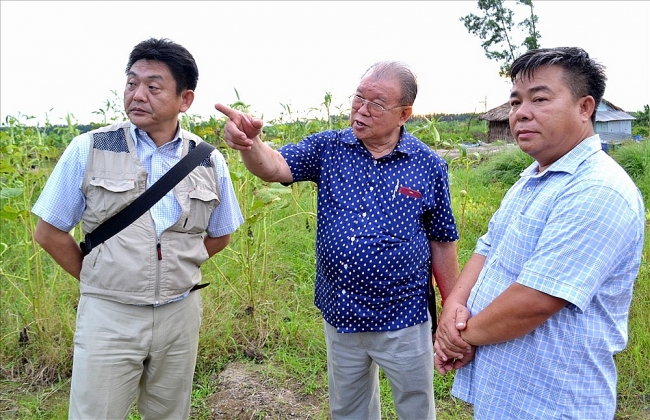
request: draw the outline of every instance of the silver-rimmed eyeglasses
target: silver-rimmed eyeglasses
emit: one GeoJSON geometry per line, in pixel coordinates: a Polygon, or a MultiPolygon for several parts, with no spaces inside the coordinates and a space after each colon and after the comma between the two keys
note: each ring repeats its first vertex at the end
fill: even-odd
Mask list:
{"type": "Polygon", "coordinates": [[[356,94],[349,96],[351,108],[357,111],[365,104],[367,108],[370,115],[377,118],[382,116],[385,111],[393,110],[399,108],[409,106],[407,105],[402,105],[391,108],[386,108],[380,104],[366,99],[356,94]]]}

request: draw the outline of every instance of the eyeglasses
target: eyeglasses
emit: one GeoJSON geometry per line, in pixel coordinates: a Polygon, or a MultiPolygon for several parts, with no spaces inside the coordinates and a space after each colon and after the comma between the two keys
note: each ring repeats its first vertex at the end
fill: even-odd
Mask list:
{"type": "Polygon", "coordinates": [[[406,107],[409,105],[402,105],[391,108],[387,108],[375,102],[367,100],[358,95],[354,94],[349,97],[351,106],[356,112],[365,104],[367,109],[371,116],[377,118],[382,116],[384,112],[396,109],[402,107],[406,107]]]}

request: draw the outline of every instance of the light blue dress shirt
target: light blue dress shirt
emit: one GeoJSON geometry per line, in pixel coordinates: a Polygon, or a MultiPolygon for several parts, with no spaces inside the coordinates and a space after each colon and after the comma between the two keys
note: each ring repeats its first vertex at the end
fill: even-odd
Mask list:
{"type": "Polygon", "coordinates": [[[514,282],[566,300],[568,304],[530,334],[502,343],[477,347],[475,360],[456,372],[452,394],[474,405],[476,419],[612,419],[615,413],[617,374],[613,356],[627,345],[627,323],[634,282],[638,272],[643,243],[645,213],[641,194],[623,169],[602,151],[599,136],[595,135],[586,139],[539,175],[536,162],[522,173],[521,179],[509,190],[489,224],[488,231],[479,241],[474,252],[486,256],[486,261],[466,304],[474,317],[514,282]]]}

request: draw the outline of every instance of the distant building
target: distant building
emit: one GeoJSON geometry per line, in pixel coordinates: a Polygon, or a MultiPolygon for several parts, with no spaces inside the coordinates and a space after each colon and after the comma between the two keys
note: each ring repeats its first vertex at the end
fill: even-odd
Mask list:
{"type": "MultiPolygon", "coordinates": [[[[596,122],[595,131],[600,137],[605,149],[607,144],[616,144],[632,138],[632,122],[635,118],[625,112],[620,108],[603,98],[596,111],[596,122]]],[[[510,109],[509,101],[482,114],[477,118],[489,122],[487,138],[487,142],[491,143],[495,141],[504,141],[508,143],[514,143],[515,141],[510,131],[508,116],[510,109]]]]}
{"type": "Polygon", "coordinates": [[[635,118],[622,110],[622,109],[603,99],[597,108],[595,132],[600,135],[601,143],[608,144],[613,144],[620,143],[626,140],[632,139],[632,122],[635,118]]]}
{"type": "Polygon", "coordinates": [[[504,141],[507,143],[514,143],[515,140],[511,133],[509,125],[509,117],[510,106],[509,101],[484,113],[479,115],[478,119],[487,121],[488,123],[487,143],[491,143],[497,141],[504,141]]]}

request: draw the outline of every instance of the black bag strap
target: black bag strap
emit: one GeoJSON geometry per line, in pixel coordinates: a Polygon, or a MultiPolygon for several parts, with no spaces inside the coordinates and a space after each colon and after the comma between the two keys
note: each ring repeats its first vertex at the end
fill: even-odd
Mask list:
{"type": "Polygon", "coordinates": [[[136,220],[147,211],[188,174],[213,151],[215,147],[204,141],[201,142],[148,189],[125,208],[121,211],[111,217],[91,232],[85,235],[84,241],[79,244],[84,256],[90,253],[92,249],[116,234],[136,220]]]}
{"type": "Polygon", "coordinates": [[[433,283],[433,279],[432,270],[430,267],[429,271],[427,293],[427,297],[428,309],[431,316],[431,324],[432,336],[435,335],[437,328],[437,314],[435,289],[433,283]]]}

